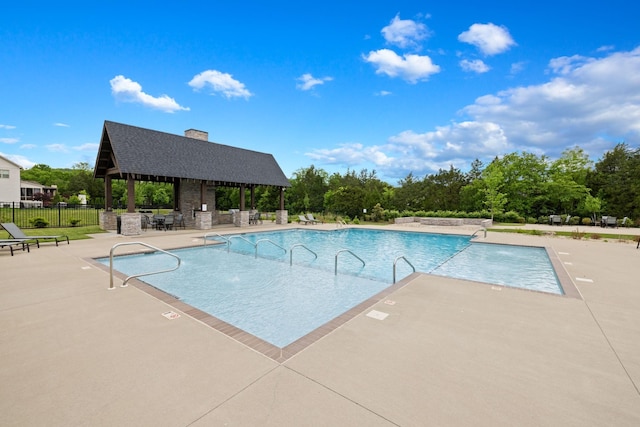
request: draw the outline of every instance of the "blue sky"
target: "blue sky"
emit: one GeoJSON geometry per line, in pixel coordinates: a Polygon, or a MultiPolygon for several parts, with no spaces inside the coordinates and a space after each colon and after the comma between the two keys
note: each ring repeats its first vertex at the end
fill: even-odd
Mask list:
{"type": "Polygon", "coordinates": [[[191,128],[208,131],[210,141],[273,154],[287,176],[312,164],[331,173],[367,169],[392,184],[412,173],[418,178],[453,166],[465,171],[476,157],[486,163],[496,156],[521,150],[556,158],[566,149],[578,145],[595,161],[621,141],[636,149],[640,143],[640,3],[627,0],[591,1],[400,1],[246,2],[190,1],[156,2],[35,2],[27,0],[3,7],[0,16],[0,154],[27,168],[39,163],[62,169],[83,161],[94,165],[104,119],[175,134],[191,128]]]}

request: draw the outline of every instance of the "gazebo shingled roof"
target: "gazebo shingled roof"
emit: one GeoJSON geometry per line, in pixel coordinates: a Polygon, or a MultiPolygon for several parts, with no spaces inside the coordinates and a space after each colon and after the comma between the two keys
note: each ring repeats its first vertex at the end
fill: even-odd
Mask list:
{"type": "Polygon", "coordinates": [[[201,140],[123,124],[105,120],[94,172],[95,179],[109,177],[126,179],[130,173],[138,181],[176,182],[179,178],[198,180],[222,186],[259,185],[290,187],[290,183],[272,155],[201,140]]]}

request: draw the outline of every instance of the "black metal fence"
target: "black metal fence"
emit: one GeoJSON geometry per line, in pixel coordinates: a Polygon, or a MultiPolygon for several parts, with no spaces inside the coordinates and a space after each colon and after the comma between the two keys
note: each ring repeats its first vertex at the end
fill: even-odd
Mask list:
{"type": "MultiPolygon", "coordinates": [[[[77,226],[86,226],[99,225],[100,212],[104,210],[104,206],[59,204],[49,207],[21,207],[21,204],[16,202],[0,202],[0,222],[10,222],[14,223],[21,228],[53,228],[77,226]]],[[[122,209],[113,209],[118,213],[126,211],[123,207],[122,209]]]]}

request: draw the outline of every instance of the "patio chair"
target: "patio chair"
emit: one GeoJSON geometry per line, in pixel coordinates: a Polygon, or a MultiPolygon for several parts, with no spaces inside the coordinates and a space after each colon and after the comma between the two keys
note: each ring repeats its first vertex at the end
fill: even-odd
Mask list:
{"type": "Polygon", "coordinates": [[[56,246],[58,246],[59,241],[66,240],[69,245],[69,240],[68,236],[64,235],[50,235],[28,236],[16,225],[13,223],[1,223],[0,225],[7,231],[12,239],[17,240],[31,241],[35,241],[38,248],[39,246],[40,240],[55,240],[56,246]]]}
{"type": "Polygon", "coordinates": [[[312,222],[313,221],[308,220],[305,216],[301,215],[299,215],[298,223],[302,223],[306,225],[312,222]]]}
{"type": "Polygon", "coordinates": [[[156,214],[152,216],[151,222],[156,230],[161,230],[164,226],[165,216],[161,214],[156,214]]]}
{"type": "Polygon", "coordinates": [[[186,229],[185,225],[184,216],[182,213],[180,213],[176,215],[174,227],[176,229],[180,227],[182,227],[182,229],[186,229]]]}
{"type": "Polygon", "coordinates": [[[549,221],[550,225],[562,225],[562,219],[560,215],[550,215],[549,217],[549,221]]]}
{"type": "Polygon", "coordinates": [[[5,247],[9,247],[11,255],[12,256],[14,255],[14,251],[13,247],[14,245],[16,246],[20,245],[22,246],[22,250],[24,251],[26,247],[27,252],[30,252],[29,245],[29,243],[25,240],[16,240],[4,239],[0,239],[0,248],[5,247]]]}
{"type": "Polygon", "coordinates": [[[164,217],[164,221],[163,226],[165,231],[168,230],[172,229],[175,221],[175,218],[173,214],[169,214],[164,217]]]}

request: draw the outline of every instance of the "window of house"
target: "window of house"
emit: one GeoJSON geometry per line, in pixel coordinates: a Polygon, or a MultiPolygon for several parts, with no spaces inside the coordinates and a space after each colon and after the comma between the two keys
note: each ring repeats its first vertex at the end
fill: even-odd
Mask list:
{"type": "Polygon", "coordinates": [[[10,170],[0,169],[0,179],[8,179],[10,177],[9,174],[10,170]]]}

